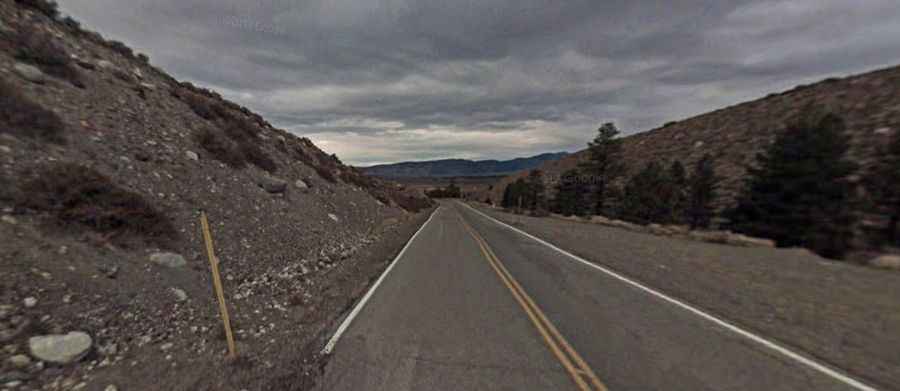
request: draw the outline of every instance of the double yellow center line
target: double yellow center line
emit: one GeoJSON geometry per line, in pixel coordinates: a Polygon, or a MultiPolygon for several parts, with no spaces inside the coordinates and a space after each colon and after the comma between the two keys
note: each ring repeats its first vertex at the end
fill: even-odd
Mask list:
{"type": "Polygon", "coordinates": [[[520,285],[512,276],[501,261],[497,257],[487,243],[462,217],[458,216],[463,225],[478,244],[482,252],[489,263],[526,313],[550,349],[569,374],[580,390],[585,391],[608,391],[606,387],[599,379],[594,372],[559,332],[520,285]]]}

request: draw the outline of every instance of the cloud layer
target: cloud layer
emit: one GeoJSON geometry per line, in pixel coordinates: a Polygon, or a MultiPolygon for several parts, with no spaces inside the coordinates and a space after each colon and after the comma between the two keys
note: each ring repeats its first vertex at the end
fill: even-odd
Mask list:
{"type": "Polygon", "coordinates": [[[581,149],[601,122],[615,121],[625,133],[645,131],[661,124],[827,77],[900,64],[900,9],[894,0],[789,0],[767,1],[706,0],[454,0],[116,0],[63,1],[62,9],[94,29],[150,55],[152,62],[180,77],[215,89],[260,113],[277,125],[307,137],[349,163],[364,164],[451,157],[507,158],[550,151],[581,149]]]}

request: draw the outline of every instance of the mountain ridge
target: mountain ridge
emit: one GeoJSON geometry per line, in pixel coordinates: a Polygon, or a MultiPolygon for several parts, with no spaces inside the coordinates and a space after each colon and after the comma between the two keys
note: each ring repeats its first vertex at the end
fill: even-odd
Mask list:
{"type": "Polygon", "coordinates": [[[479,176],[494,176],[507,175],[517,171],[531,169],[548,161],[553,161],[569,156],[568,152],[549,152],[536,155],[505,160],[492,159],[476,160],[453,158],[422,161],[410,161],[376,165],[358,168],[368,175],[391,178],[392,177],[432,177],[479,176]]]}

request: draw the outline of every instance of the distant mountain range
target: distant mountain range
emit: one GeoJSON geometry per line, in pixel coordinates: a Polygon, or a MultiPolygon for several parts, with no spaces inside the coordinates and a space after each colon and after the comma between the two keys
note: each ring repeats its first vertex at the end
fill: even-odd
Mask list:
{"type": "Polygon", "coordinates": [[[428,161],[403,162],[359,168],[367,175],[390,178],[433,177],[466,177],[489,176],[501,176],[524,170],[535,168],[546,162],[560,159],[569,155],[565,151],[556,153],[547,153],[529,157],[502,161],[494,160],[483,160],[477,161],[462,159],[448,159],[428,161]]]}

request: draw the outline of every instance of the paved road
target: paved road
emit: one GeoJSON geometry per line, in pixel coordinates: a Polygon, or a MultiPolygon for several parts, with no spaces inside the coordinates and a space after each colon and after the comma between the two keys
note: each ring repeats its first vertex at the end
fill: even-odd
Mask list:
{"type": "Polygon", "coordinates": [[[803,363],[623,281],[573,259],[457,203],[445,202],[409,245],[343,329],[317,389],[324,390],[819,390],[851,390],[865,389],[803,363]]]}

